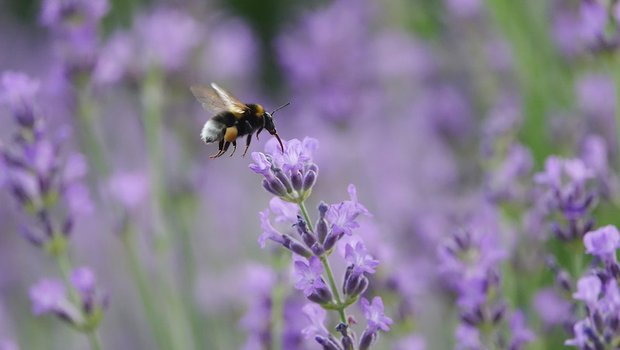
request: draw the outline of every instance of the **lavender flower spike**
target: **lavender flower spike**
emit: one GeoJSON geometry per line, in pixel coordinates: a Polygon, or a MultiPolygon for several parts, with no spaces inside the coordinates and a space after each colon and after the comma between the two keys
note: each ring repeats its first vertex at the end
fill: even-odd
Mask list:
{"type": "Polygon", "coordinates": [[[265,153],[261,152],[253,152],[252,157],[255,162],[249,165],[250,169],[256,173],[264,176],[263,186],[267,191],[287,202],[300,203],[304,201],[310,194],[318,176],[318,167],[313,161],[313,155],[318,147],[318,141],[312,138],[305,137],[303,141],[296,139],[284,142],[284,152],[281,151],[275,138],[268,141],[265,147],[265,153]]]}

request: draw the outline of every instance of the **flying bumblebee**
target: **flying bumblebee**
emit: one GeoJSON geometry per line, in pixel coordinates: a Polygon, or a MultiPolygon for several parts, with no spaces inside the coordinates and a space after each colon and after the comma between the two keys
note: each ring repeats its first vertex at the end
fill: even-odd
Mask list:
{"type": "Polygon", "coordinates": [[[282,106],[270,113],[266,112],[261,104],[247,104],[243,103],[215,83],[211,83],[210,87],[196,85],[189,87],[193,94],[206,110],[215,113],[204,125],[201,132],[201,139],[206,143],[219,142],[218,152],[209,156],[211,158],[218,158],[225,154],[232,143],[233,147],[231,157],[235,152],[237,145],[236,138],[246,135],[246,145],[242,156],[246,154],[252,139],[252,135],[256,132],[257,139],[263,129],[267,130],[271,135],[275,136],[283,152],[284,148],[280,138],[276,131],[273,121],[273,114],[280,109],[286,107],[289,103],[282,106]]]}

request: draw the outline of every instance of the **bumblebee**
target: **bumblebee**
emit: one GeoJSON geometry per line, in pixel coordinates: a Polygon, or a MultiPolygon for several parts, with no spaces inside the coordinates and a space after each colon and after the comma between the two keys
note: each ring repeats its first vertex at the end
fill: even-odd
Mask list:
{"type": "Polygon", "coordinates": [[[231,157],[235,152],[237,146],[236,139],[247,134],[245,148],[242,156],[245,156],[252,140],[252,135],[256,132],[256,139],[264,128],[271,135],[275,136],[283,152],[284,150],[283,144],[276,130],[273,121],[273,114],[280,109],[286,107],[289,103],[282,106],[270,113],[266,112],[261,104],[247,104],[243,103],[215,83],[211,83],[209,87],[197,85],[189,87],[193,94],[205,109],[216,114],[204,124],[201,133],[201,139],[206,143],[219,142],[218,152],[209,156],[211,158],[218,158],[225,154],[232,143],[233,147],[231,157]]]}

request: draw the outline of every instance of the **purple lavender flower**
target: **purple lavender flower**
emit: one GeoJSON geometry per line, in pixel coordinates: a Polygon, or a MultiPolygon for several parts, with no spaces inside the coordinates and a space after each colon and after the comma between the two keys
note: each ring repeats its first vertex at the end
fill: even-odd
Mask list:
{"type": "Polygon", "coordinates": [[[75,269],[70,276],[71,282],[77,290],[81,293],[85,295],[90,294],[95,291],[96,283],[96,278],[94,272],[89,268],[85,267],[81,267],[75,269]]]}
{"type": "Polygon", "coordinates": [[[206,45],[204,54],[209,60],[209,64],[204,66],[209,75],[214,77],[214,81],[223,80],[229,80],[235,77],[245,80],[255,72],[259,65],[259,40],[248,24],[241,20],[236,18],[222,21],[211,26],[207,32],[208,38],[206,45]]]}
{"type": "Polygon", "coordinates": [[[458,17],[466,18],[470,18],[475,16],[480,13],[483,7],[482,1],[478,0],[445,0],[447,7],[451,13],[458,17]]]}
{"type": "Polygon", "coordinates": [[[26,127],[31,127],[34,122],[34,112],[35,102],[39,91],[40,85],[39,81],[31,78],[20,72],[7,71],[3,73],[0,82],[0,104],[6,105],[10,108],[18,123],[26,127]]]}
{"type": "Polygon", "coordinates": [[[620,312],[620,291],[618,287],[618,283],[616,279],[610,279],[607,283],[602,283],[597,276],[588,275],[581,278],[578,283],[578,292],[574,294],[574,298],[585,302],[587,306],[587,314],[585,318],[575,323],[573,329],[574,337],[566,341],[565,345],[574,346],[582,350],[589,349],[598,349],[613,348],[615,341],[620,334],[620,330],[618,326],[620,322],[619,316],[620,312]]]}
{"type": "Polygon", "coordinates": [[[344,201],[338,204],[330,205],[325,217],[332,226],[331,229],[332,230],[331,235],[337,236],[344,234],[350,235],[353,229],[358,228],[359,224],[357,221],[358,216],[363,215],[368,215],[370,214],[366,208],[358,201],[356,188],[351,183],[348,187],[348,191],[351,199],[348,201],[344,201]]]}
{"type": "Polygon", "coordinates": [[[480,333],[477,328],[467,324],[459,324],[456,329],[455,332],[456,345],[455,349],[460,350],[483,349],[482,343],[480,339],[480,333]]]}
{"type": "Polygon", "coordinates": [[[600,258],[602,261],[610,263],[616,262],[616,252],[619,247],[620,249],[620,234],[615,226],[609,225],[608,226],[602,227],[596,230],[588,232],[584,237],[584,243],[587,253],[594,255],[600,258]]]}
{"type": "Polygon", "coordinates": [[[378,336],[378,331],[381,330],[386,332],[390,330],[390,326],[393,322],[391,318],[384,315],[384,307],[382,299],[379,297],[374,297],[371,304],[366,298],[361,298],[361,303],[363,314],[367,321],[367,326],[360,339],[359,349],[364,350],[369,349],[371,345],[375,342],[378,336]]]}
{"type": "Polygon", "coordinates": [[[55,279],[43,279],[30,288],[29,294],[32,305],[32,311],[36,316],[54,312],[63,312],[65,305],[69,303],[66,291],[62,281],[55,279]]]}
{"type": "Polygon", "coordinates": [[[606,24],[607,24],[608,16],[607,12],[603,5],[597,0],[592,1],[582,1],[580,10],[581,18],[581,31],[583,38],[590,42],[594,42],[603,39],[604,32],[606,24]]]}
{"type": "Polygon", "coordinates": [[[360,274],[367,273],[371,274],[375,273],[375,268],[379,265],[379,261],[373,258],[368,252],[363,242],[359,242],[355,244],[355,247],[349,244],[346,245],[345,250],[345,259],[348,264],[353,267],[352,273],[356,274],[360,274]]]}
{"type": "MultiPolygon", "coordinates": [[[[313,295],[322,295],[327,290],[328,292],[327,286],[322,277],[324,270],[319,258],[312,256],[308,262],[301,260],[296,261],[294,264],[294,268],[295,288],[302,291],[307,298],[313,295]]],[[[329,295],[330,299],[325,302],[331,301],[331,295],[329,295]]]]}
{"type": "Polygon", "coordinates": [[[201,37],[201,29],[197,21],[187,14],[180,11],[163,8],[159,8],[147,14],[143,14],[137,18],[135,27],[138,43],[141,47],[140,51],[136,53],[140,56],[141,66],[149,67],[153,65],[172,71],[179,69],[188,59],[191,53],[197,46],[201,37]]]}
{"type": "Polygon", "coordinates": [[[586,276],[581,278],[580,278],[577,284],[577,291],[573,294],[573,298],[584,302],[591,307],[595,306],[598,300],[599,295],[602,290],[602,284],[600,280],[597,276],[586,276]]]}
{"type": "Polygon", "coordinates": [[[275,139],[268,141],[265,147],[265,153],[259,152],[253,152],[252,157],[255,162],[249,165],[250,169],[256,173],[264,176],[263,186],[266,190],[285,201],[296,203],[303,201],[309,196],[318,176],[318,166],[313,163],[313,155],[318,147],[318,140],[306,137],[302,142],[296,139],[284,142],[285,149],[282,153],[275,139]]]}
{"type": "Polygon", "coordinates": [[[498,264],[505,259],[507,253],[500,245],[495,235],[490,232],[464,230],[456,233],[442,245],[438,248],[439,264],[438,270],[446,276],[446,281],[451,285],[458,289],[461,281],[486,279],[491,271],[497,269],[498,264]]]}
{"type": "Polygon", "coordinates": [[[55,36],[55,48],[65,66],[66,72],[71,73],[82,71],[90,71],[95,64],[98,47],[98,24],[109,8],[108,0],[71,0],[67,1],[59,0],[46,0],[43,4],[40,19],[41,23],[49,28],[55,36]]]}
{"type": "Polygon", "coordinates": [[[393,322],[391,318],[385,316],[384,311],[384,307],[383,302],[381,298],[377,296],[372,299],[372,302],[370,302],[365,298],[361,298],[361,304],[364,315],[368,323],[368,329],[372,332],[376,332],[377,330],[381,330],[386,332],[390,330],[390,326],[393,322]]]}
{"type": "Polygon", "coordinates": [[[326,329],[324,324],[327,316],[327,312],[320,306],[316,304],[310,303],[312,304],[306,304],[302,309],[307,318],[311,324],[302,330],[302,334],[307,338],[313,339],[317,336],[328,338],[330,334],[328,330],[326,329]]]}
{"type": "Polygon", "coordinates": [[[145,173],[137,172],[120,172],[111,177],[108,183],[108,188],[110,195],[127,209],[135,209],[148,198],[149,190],[149,181],[145,173]]]}
{"type": "MultiPolygon", "coordinates": [[[[81,213],[92,207],[87,189],[81,182],[86,172],[85,160],[78,154],[63,155],[60,151],[64,137],[54,137],[50,136],[43,119],[33,113],[26,123],[16,114],[16,119],[20,128],[10,144],[3,145],[0,149],[7,171],[7,183],[24,214],[32,219],[24,224],[22,231],[27,239],[36,245],[50,244],[46,248],[55,254],[64,248],[61,237],[69,235],[75,215],[81,213]],[[58,222],[54,222],[51,213],[64,208],[64,214],[58,222]]],[[[34,81],[29,82],[27,77],[13,74],[13,79],[7,80],[20,82],[14,86],[6,85],[0,95],[5,96],[22,96],[21,103],[31,103],[36,90],[34,81]],[[18,90],[12,91],[15,86],[18,90]]],[[[34,111],[31,105],[25,105],[25,110],[34,111]]]]}
{"type": "Polygon", "coordinates": [[[523,349],[524,345],[533,341],[535,338],[533,331],[528,328],[526,322],[525,315],[520,311],[518,310],[513,313],[509,323],[512,337],[510,341],[509,349],[517,350],[518,349],[523,349]]]}
{"type": "Polygon", "coordinates": [[[107,0],[45,0],[42,5],[41,18],[40,16],[41,23],[48,26],[69,25],[76,25],[82,22],[96,21],[101,19],[109,10],[109,5],[107,0]]]}
{"type": "Polygon", "coordinates": [[[111,84],[120,81],[131,68],[132,61],[134,57],[133,38],[128,34],[119,32],[110,37],[100,50],[93,73],[93,80],[99,84],[111,84]]]}
{"type": "Polygon", "coordinates": [[[566,321],[571,319],[571,306],[568,300],[559,295],[556,291],[550,288],[545,288],[537,293],[534,299],[533,305],[539,316],[547,328],[557,325],[563,325],[566,321]]]}
{"type": "Polygon", "coordinates": [[[555,235],[562,240],[572,240],[579,239],[593,227],[593,221],[590,215],[597,194],[589,189],[588,184],[595,176],[595,172],[580,159],[564,159],[556,157],[549,157],[545,163],[545,171],[535,175],[534,180],[542,187],[545,192],[539,199],[546,210],[546,215],[561,214],[564,223],[555,219],[552,223],[552,228],[555,235]]]}

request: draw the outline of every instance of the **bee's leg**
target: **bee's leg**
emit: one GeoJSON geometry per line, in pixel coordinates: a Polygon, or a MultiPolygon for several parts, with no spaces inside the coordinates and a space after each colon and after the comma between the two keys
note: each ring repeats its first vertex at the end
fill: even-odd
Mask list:
{"type": "Polygon", "coordinates": [[[224,155],[227,151],[231,143],[231,142],[226,141],[224,144],[223,150],[216,156],[216,158],[221,156],[224,155]]]}
{"type": "Polygon", "coordinates": [[[252,140],[252,134],[249,134],[246,139],[246,143],[244,151],[242,156],[243,158],[246,154],[249,148],[250,144],[252,140]]]}
{"type": "Polygon", "coordinates": [[[219,141],[218,150],[219,151],[209,156],[210,159],[216,158],[220,156],[222,152],[224,144],[224,140],[220,140],[222,141],[219,141]]]}
{"type": "Polygon", "coordinates": [[[236,140],[234,140],[233,142],[232,140],[233,149],[230,155],[228,156],[231,157],[234,155],[234,154],[236,150],[237,146],[236,140]]]}

